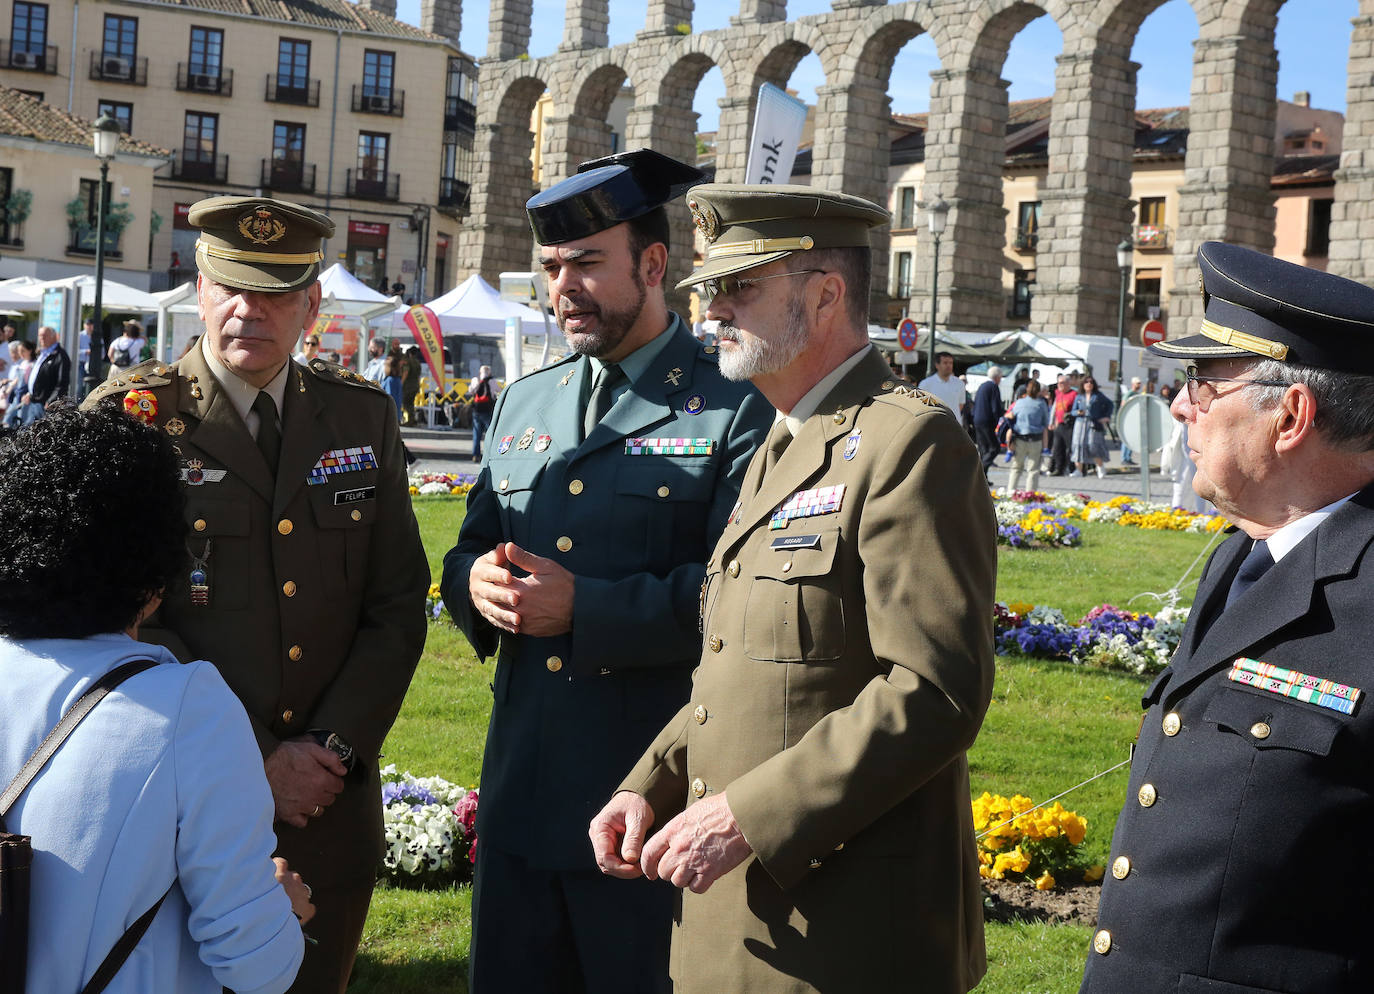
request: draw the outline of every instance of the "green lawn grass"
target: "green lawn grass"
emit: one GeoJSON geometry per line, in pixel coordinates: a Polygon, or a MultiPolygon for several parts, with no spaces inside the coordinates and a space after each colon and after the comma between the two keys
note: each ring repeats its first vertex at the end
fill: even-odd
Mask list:
{"type": "MultiPolygon", "coordinates": [[[[970,755],[972,790],[1045,799],[1124,759],[1139,722],[1139,700],[1146,679],[1039,660],[999,657],[993,700],[981,734],[970,755]]],[[[1205,535],[1148,532],[1106,524],[1085,524],[1081,550],[1001,550],[997,599],[1034,602],[1063,609],[1071,621],[1102,602],[1151,611],[1149,599],[1131,600],[1144,591],[1163,592],[1175,584],[1210,541],[1205,535]]],[[[385,760],[418,775],[437,775],[464,785],[477,785],[490,701],[491,665],[478,663],[463,637],[453,629],[433,624],[422,659],[400,715],[384,747],[385,760]]],[[[422,994],[465,991],[471,916],[471,888],[419,891],[382,885],[376,888],[350,994],[422,994]]],[[[1091,933],[1087,927],[1037,924],[988,925],[989,970],[978,994],[1072,994],[1077,988],[1091,933]]],[[[1115,818],[1125,792],[1125,768],[1071,794],[1062,803],[1089,819],[1087,846],[1094,861],[1105,861],[1115,818]]],[[[436,582],[463,515],[463,502],[450,497],[415,498],[416,512],[436,582]]],[[[1200,562],[1182,592],[1181,603],[1190,603],[1200,562]]]]}

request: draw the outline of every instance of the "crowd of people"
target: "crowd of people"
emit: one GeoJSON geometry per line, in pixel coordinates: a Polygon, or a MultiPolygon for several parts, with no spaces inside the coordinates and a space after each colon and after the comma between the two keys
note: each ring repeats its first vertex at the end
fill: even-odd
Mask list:
{"type": "MultiPolygon", "coordinates": [[[[997,369],[971,403],[977,445],[960,419],[964,388],[942,356],[928,391],[900,382],[867,337],[872,229],[891,220],[879,204],[809,186],[702,184],[699,170],[646,149],[596,159],[526,204],[567,356],[496,393],[484,368],[471,393],[490,402],[490,445],[439,583],[446,606],[480,658],[495,661],[480,803],[469,968],[472,993],[968,992],[987,970],[967,757],[992,699],[996,520],[985,475],[1005,440],[1031,489],[1047,446],[1059,472],[1102,472],[1111,407],[1091,377],[1065,372],[1047,397],[1033,374],[1004,401],[997,369]],[[689,278],[718,327],[716,344],[701,343],[666,305],[670,203],[683,195],[706,252],[689,278]]],[[[83,403],[0,433],[0,501],[19,511],[0,539],[0,768],[17,772],[68,708],[135,663],[0,816],[35,842],[27,993],[78,989],[113,966],[108,992],[343,992],[358,948],[383,842],[378,757],[424,646],[429,569],[410,502],[393,395],[294,346],[318,315],[326,214],[268,197],[216,197],[191,206],[204,334],[178,361],[117,368],[83,403]],[[265,223],[277,239],[267,252],[254,239],[265,223]]],[[[1148,688],[1082,994],[1230,991],[1353,994],[1374,988],[1368,875],[1309,871],[1315,845],[1360,852],[1371,794],[1370,615],[1363,569],[1374,537],[1374,289],[1210,241],[1199,248],[1206,317],[1197,333],[1151,347],[1190,364],[1172,403],[1197,492],[1237,525],[1207,563],[1177,656],[1148,688]]],[[[404,379],[380,341],[371,341],[368,375],[404,379]]]]}

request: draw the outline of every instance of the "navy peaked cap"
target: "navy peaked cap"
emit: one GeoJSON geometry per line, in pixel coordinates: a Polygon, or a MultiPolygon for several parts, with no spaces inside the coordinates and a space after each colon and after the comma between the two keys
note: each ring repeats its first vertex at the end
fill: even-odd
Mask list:
{"type": "Polygon", "coordinates": [[[1197,254],[1204,300],[1205,315],[1197,334],[1149,347],[1157,354],[1183,359],[1248,358],[1261,357],[1300,365],[1368,375],[1374,374],[1374,289],[1346,278],[1280,260],[1254,250],[1221,242],[1203,242],[1197,254]]]}
{"type": "Polygon", "coordinates": [[[536,243],[542,245],[557,244],[586,237],[645,214],[680,196],[706,176],[701,170],[649,149],[639,149],[587,161],[580,165],[576,174],[535,195],[525,204],[536,243]]]}

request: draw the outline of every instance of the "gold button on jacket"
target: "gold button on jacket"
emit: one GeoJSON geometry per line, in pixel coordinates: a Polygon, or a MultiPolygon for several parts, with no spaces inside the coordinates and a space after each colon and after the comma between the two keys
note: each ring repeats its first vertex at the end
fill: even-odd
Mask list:
{"type": "Polygon", "coordinates": [[[704,606],[705,644],[687,702],[619,785],[647,798],[660,825],[697,799],[693,777],[725,798],[754,854],[701,895],[683,890],[674,941],[675,981],[681,994],[751,991],[967,991],[984,974],[983,926],[965,749],[976,733],[991,695],[993,673],[992,614],[996,560],[994,512],[975,448],[949,411],[879,388],[891,372],[874,349],[835,385],[765,476],[765,452],[755,455],[741,489],[740,504],[710,558],[725,568],[709,574],[704,606]],[[839,509],[770,526],[775,510],[800,493],[844,485],[839,509]],[[876,938],[891,935],[894,919],[902,921],[899,944],[876,938]],[[693,719],[699,707],[710,714],[703,724],[693,719]],[[822,858],[844,843],[844,856],[822,858]]]}

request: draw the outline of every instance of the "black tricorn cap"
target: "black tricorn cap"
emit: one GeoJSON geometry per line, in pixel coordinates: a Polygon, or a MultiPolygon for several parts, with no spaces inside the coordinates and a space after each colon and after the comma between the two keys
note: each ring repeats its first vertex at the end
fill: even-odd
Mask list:
{"type": "Polygon", "coordinates": [[[535,239],[541,245],[556,244],[583,238],[645,214],[680,196],[706,176],[701,170],[649,149],[639,149],[590,160],[581,164],[576,174],[535,195],[525,204],[535,239]]]}

